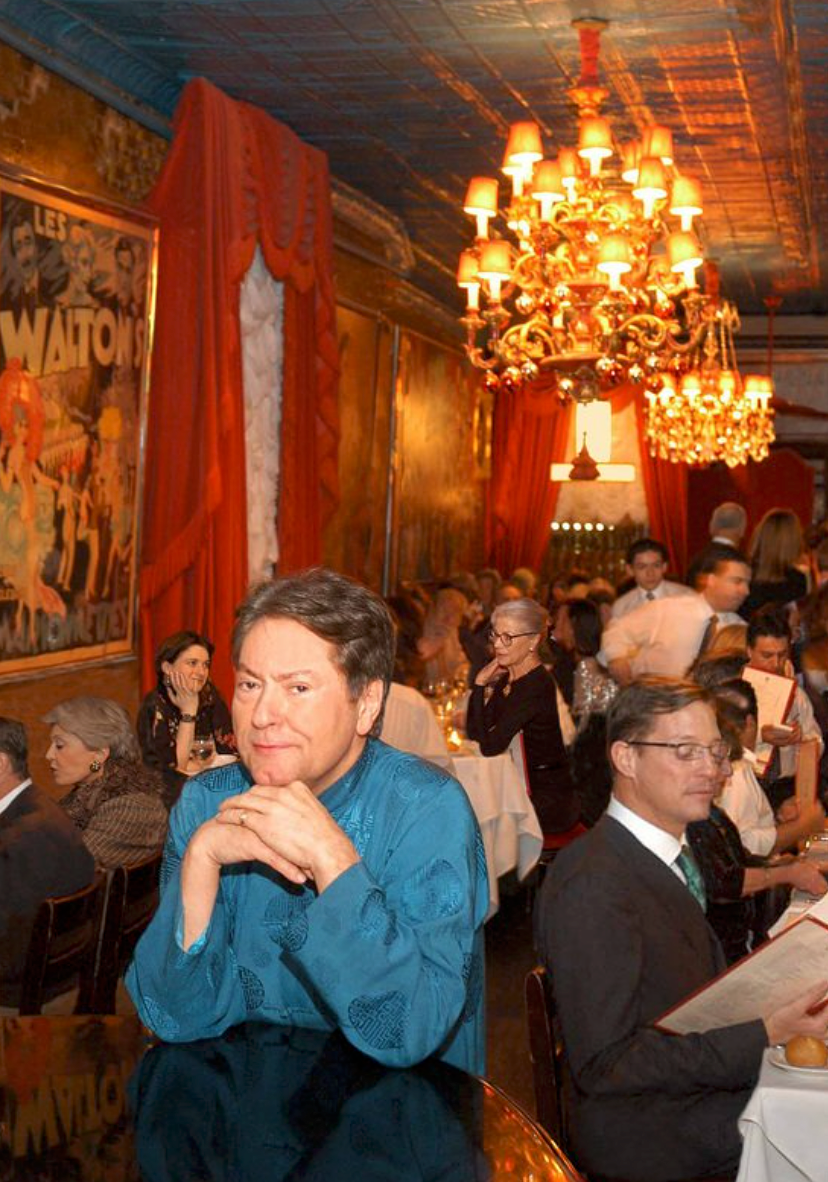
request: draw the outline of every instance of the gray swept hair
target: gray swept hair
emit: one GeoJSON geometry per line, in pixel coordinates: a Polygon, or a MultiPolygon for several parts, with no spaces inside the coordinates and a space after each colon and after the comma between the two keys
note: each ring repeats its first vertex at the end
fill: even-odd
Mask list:
{"type": "Polygon", "coordinates": [[[535,600],[525,597],[508,601],[496,607],[492,613],[491,620],[493,627],[498,628],[500,622],[508,618],[516,621],[520,630],[545,635],[548,621],[548,614],[544,607],[535,600]]]}
{"type": "Polygon", "coordinates": [[[58,703],[42,718],[48,725],[56,725],[77,738],[90,750],[109,747],[110,758],[140,762],[141,757],[136,734],[130,716],[124,708],[111,699],[83,695],[58,703]]]}

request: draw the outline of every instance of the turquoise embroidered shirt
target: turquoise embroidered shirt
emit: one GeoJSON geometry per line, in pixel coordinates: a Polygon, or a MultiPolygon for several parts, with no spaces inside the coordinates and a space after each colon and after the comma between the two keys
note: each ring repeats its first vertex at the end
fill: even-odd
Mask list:
{"type": "Polygon", "coordinates": [[[243,1021],[256,1020],[321,1029],[340,1028],[354,1046],[383,1063],[406,1067],[433,1054],[467,1071],[484,1072],[484,973],[482,929],[489,897],[485,853],[476,820],[462,786],[441,769],[370,738],[357,764],[319,797],[357,849],[361,859],[318,896],[313,886],[295,886],[258,861],[223,868],[213,915],[202,937],[186,952],[181,947],[180,863],[191,835],[218,811],[221,801],[251,787],[251,777],[241,763],[209,771],[191,780],[172,812],[163,868],[159,911],[139,943],[126,984],[144,1023],[165,1041],[186,1041],[212,1037],[243,1021]]]}

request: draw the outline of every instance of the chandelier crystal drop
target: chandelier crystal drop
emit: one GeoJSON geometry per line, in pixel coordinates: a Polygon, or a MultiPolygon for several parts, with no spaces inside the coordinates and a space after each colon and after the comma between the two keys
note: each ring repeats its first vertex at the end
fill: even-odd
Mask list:
{"type": "Polygon", "coordinates": [[[706,297],[698,289],[695,272],[704,259],[692,222],[703,212],[699,182],[674,170],[672,136],[666,126],[647,127],[642,139],[616,148],[609,123],[599,112],[608,92],[598,83],[597,64],[600,33],[606,22],[592,18],[575,21],[581,40],[581,79],[569,92],[579,111],[578,148],[562,148],[555,159],[545,158],[537,123],[517,122],[510,129],[502,170],[511,180],[511,195],[503,212],[498,210],[498,179],[475,176],[468,186],[463,210],[476,221],[476,244],[462,253],[456,281],[467,292],[466,351],[473,364],[486,371],[489,388],[512,387],[552,372],[561,401],[591,399],[628,380],[661,389],[660,374],[692,347],[702,326],[706,297]],[[494,236],[492,224],[500,215],[511,233],[509,239],[494,236]]]}
{"type": "Polygon", "coordinates": [[[743,380],[737,368],[733,336],[739,329],[739,316],[734,306],[725,301],[711,301],[707,308],[700,342],[690,355],[690,366],[678,381],[665,374],[660,391],[646,391],[646,429],[651,455],[698,468],[719,460],[732,468],[751,460],[759,462],[767,458],[770,444],[774,439],[772,399],[774,386],[770,377],[749,374],[743,380]]]}

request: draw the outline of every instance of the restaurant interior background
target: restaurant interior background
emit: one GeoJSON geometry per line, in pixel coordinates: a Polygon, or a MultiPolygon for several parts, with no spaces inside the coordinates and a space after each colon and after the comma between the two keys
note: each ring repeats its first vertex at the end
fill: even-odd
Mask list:
{"type": "MultiPolygon", "coordinates": [[[[552,570],[560,559],[563,534],[550,523],[602,523],[604,540],[583,530],[575,553],[569,532],[567,559],[609,571],[619,557],[608,536],[669,527],[678,564],[698,545],[711,506],[727,496],[750,502],[754,519],[775,503],[793,504],[806,523],[824,515],[828,456],[828,366],[824,224],[828,224],[827,18],[817,0],[715,0],[664,7],[648,0],[608,0],[604,3],[427,3],[155,3],[107,0],[0,0],[0,159],[24,171],[128,208],[144,207],[171,157],[172,116],[185,88],[186,118],[213,133],[207,114],[236,99],[261,108],[328,155],[332,182],[333,274],[336,328],[325,357],[319,340],[332,326],[309,321],[318,339],[291,378],[299,388],[311,365],[331,371],[310,419],[295,406],[283,423],[279,569],[321,560],[380,589],[403,579],[437,580],[454,570],[528,562],[552,570]],[[780,295],[772,368],[778,397],[798,412],[776,414],[777,444],[765,465],[682,473],[657,495],[640,479],[646,462],[628,397],[613,420],[612,460],[635,465],[636,480],[628,484],[551,483],[546,465],[574,458],[576,429],[551,400],[488,400],[462,349],[462,300],[453,282],[457,257],[471,235],[461,198],[469,176],[498,168],[508,123],[536,117],[554,146],[573,135],[575,115],[566,94],[580,66],[572,19],[585,14],[611,19],[601,47],[600,75],[610,92],[605,112],[621,131],[651,119],[671,125],[680,154],[705,183],[704,241],[721,268],[723,291],[741,310],[743,329],[736,342],[740,366],[762,369],[767,357],[766,296],[780,295]],[[529,445],[556,449],[532,467],[533,485],[521,485],[529,445]]],[[[210,498],[211,463],[227,455],[228,407],[203,385],[182,418],[186,387],[173,370],[192,338],[164,327],[164,218],[162,214],[158,318],[151,384],[139,582],[144,593],[138,638],[146,683],[152,646],[174,626],[201,626],[219,640],[246,580],[245,549],[231,557],[240,525],[221,496],[210,498]],[[160,420],[182,459],[202,467],[193,490],[207,516],[169,502],[171,471],[160,477],[160,420]],[[194,435],[211,422],[207,451],[194,435]],[[180,568],[168,570],[174,542],[180,568]]],[[[37,775],[44,705],[89,683],[83,667],[32,680],[0,677],[0,710],[21,716],[31,725],[37,775]]],[[[140,690],[137,661],[109,667],[107,689],[134,710],[140,690]]],[[[314,281],[290,262],[299,305],[314,281]]],[[[265,160],[255,200],[275,174],[265,160]]],[[[227,685],[226,653],[218,662],[219,683],[227,685]]],[[[221,164],[219,131],[209,147],[221,164]]],[[[285,339],[296,322],[286,306],[285,339]]]]}

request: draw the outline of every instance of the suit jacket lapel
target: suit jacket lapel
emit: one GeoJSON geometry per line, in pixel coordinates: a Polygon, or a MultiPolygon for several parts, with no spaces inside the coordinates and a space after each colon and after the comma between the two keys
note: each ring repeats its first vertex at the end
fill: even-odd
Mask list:
{"type": "Polygon", "coordinates": [[[607,839],[619,853],[630,873],[636,877],[641,888],[659,897],[668,912],[677,936],[685,940],[702,956],[711,958],[716,972],[722,971],[726,963],[717,937],[695,899],[673,870],[635,838],[627,829],[612,817],[604,817],[600,823],[606,826],[607,839]]]}

